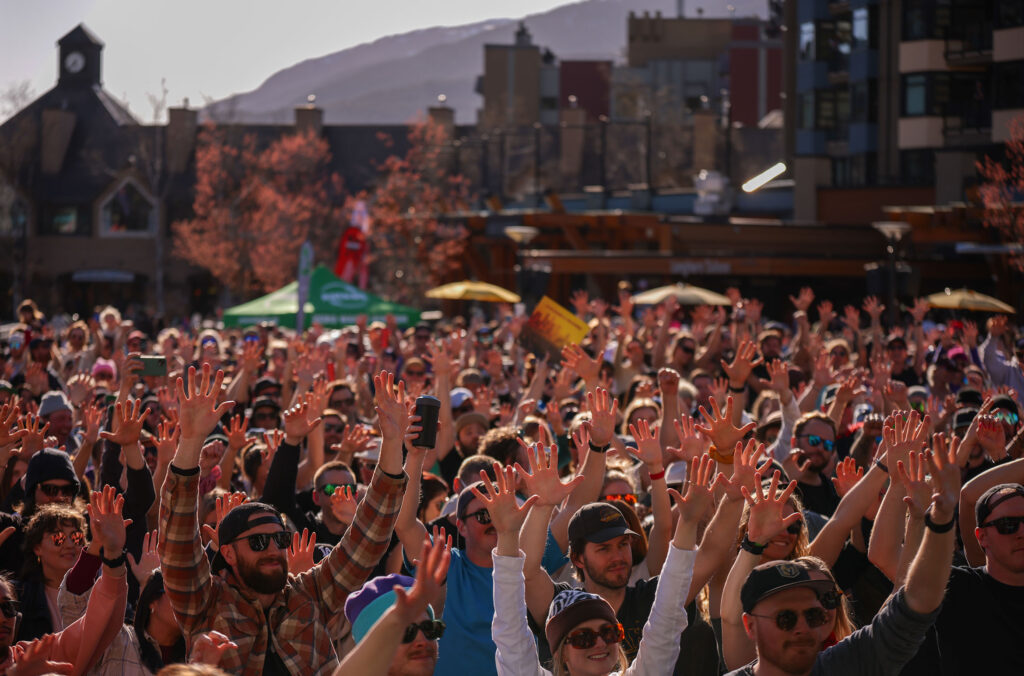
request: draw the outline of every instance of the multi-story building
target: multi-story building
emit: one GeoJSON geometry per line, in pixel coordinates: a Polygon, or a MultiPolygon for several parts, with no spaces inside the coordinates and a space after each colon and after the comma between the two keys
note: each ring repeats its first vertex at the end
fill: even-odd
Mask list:
{"type": "Polygon", "coordinates": [[[789,44],[795,60],[795,75],[787,84],[787,97],[793,99],[792,115],[786,120],[794,178],[797,182],[796,217],[810,219],[819,217],[819,188],[900,187],[919,199],[930,191],[929,205],[963,200],[977,180],[975,161],[986,155],[999,155],[999,143],[1008,137],[1009,121],[1024,110],[1024,3],[1020,0],[842,0],[793,0],[795,7],[789,11],[789,44]]]}

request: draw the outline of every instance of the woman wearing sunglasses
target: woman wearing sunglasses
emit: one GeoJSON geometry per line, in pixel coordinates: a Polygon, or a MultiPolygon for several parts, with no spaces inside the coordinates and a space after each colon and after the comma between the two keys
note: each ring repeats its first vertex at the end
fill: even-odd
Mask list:
{"type": "Polygon", "coordinates": [[[57,600],[61,582],[69,569],[74,565],[86,543],[86,524],[81,512],[68,505],[55,503],[41,506],[26,526],[23,547],[24,557],[18,592],[24,616],[18,631],[17,640],[30,640],[61,630],[63,626],[57,600]]]}
{"type": "MultiPolygon", "coordinates": [[[[579,590],[565,590],[556,595],[551,604],[545,626],[545,633],[553,654],[553,673],[541,667],[533,638],[528,626],[523,569],[525,558],[519,548],[519,532],[529,510],[539,496],[533,495],[521,506],[517,505],[514,491],[515,479],[511,468],[497,468],[497,486],[485,482],[486,494],[474,488],[474,493],[490,513],[498,535],[498,543],[493,555],[495,613],[491,632],[497,647],[498,676],[603,675],[611,674],[647,675],[672,673],[679,653],[680,635],[687,625],[685,602],[691,580],[695,556],[697,521],[713,499],[706,482],[694,481],[684,499],[677,491],[669,491],[680,506],[680,517],[636,659],[629,665],[621,645],[625,633],[611,606],[600,596],[579,590]]],[[[578,477],[567,484],[558,483],[562,490],[570,490],[579,481],[578,477]]]]}

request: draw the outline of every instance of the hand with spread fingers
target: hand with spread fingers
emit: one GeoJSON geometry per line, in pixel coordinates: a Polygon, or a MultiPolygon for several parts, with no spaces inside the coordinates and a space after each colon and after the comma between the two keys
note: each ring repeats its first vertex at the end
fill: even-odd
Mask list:
{"type": "Polygon", "coordinates": [[[0,446],[4,446],[15,443],[25,437],[30,432],[25,428],[21,428],[12,431],[12,429],[19,419],[20,413],[20,407],[16,404],[4,404],[0,409],[0,446]]]}
{"type": "Polygon", "coordinates": [[[902,460],[897,461],[897,480],[904,486],[906,493],[903,499],[910,515],[918,519],[923,519],[931,501],[931,487],[926,478],[926,463],[923,453],[911,452],[906,463],[902,460]]]}
{"type": "Polygon", "coordinates": [[[498,554],[504,556],[519,556],[519,532],[533,504],[538,501],[538,496],[532,495],[522,505],[518,504],[515,493],[515,470],[511,467],[503,467],[498,463],[494,463],[496,478],[492,484],[485,471],[479,472],[485,489],[481,491],[475,484],[470,487],[472,493],[489,515],[498,537],[497,550],[498,554]]]}
{"type": "Polygon", "coordinates": [[[763,357],[758,356],[757,348],[752,341],[743,341],[738,347],[731,363],[727,363],[724,359],[720,361],[723,370],[727,375],[730,387],[737,389],[744,388],[752,370],[763,363],[763,357]]]}
{"type": "Polygon", "coordinates": [[[237,650],[238,646],[225,635],[216,631],[211,631],[199,635],[193,644],[190,660],[191,663],[199,663],[217,667],[225,653],[230,650],[237,650]]]}
{"type": "Polygon", "coordinates": [[[756,489],[753,493],[744,486],[741,490],[750,507],[747,529],[747,537],[750,542],[763,545],[794,523],[800,521],[802,517],[800,513],[796,512],[784,517],[783,509],[798,484],[793,480],[782,492],[778,490],[782,474],[776,469],[766,492],[763,486],[760,473],[756,475],[756,489]]]}
{"type": "Polygon", "coordinates": [[[292,544],[288,547],[287,557],[289,574],[299,575],[313,568],[314,564],[314,556],[316,545],[316,534],[304,528],[301,534],[297,532],[293,533],[292,544]]]}
{"type": "Polygon", "coordinates": [[[109,485],[104,487],[102,491],[93,491],[90,497],[90,503],[86,507],[90,520],[90,527],[94,538],[99,541],[106,559],[116,559],[121,553],[124,548],[126,537],[126,527],[133,522],[129,519],[123,519],[122,514],[124,499],[123,495],[119,495],[114,487],[109,485]]]}
{"type": "Polygon", "coordinates": [[[123,403],[116,403],[114,413],[116,424],[114,432],[106,431],[100,432],[100,437],[122,446],[127,446],[138,442],[142,431],[144,415],[140,399],[123,403]]]}
{"type": "Polygon", "coordinates": [[[532,496],[536,496],[538,505],[560,505],[584,479],[584,475],[578,475],[564,483],[558,473],[557,446],[551,445],[547,453],[541,443],[525,447],[529,466],[529,472],[518,463],[514,463],[515,469],[526,485],[527,489],[532,496]]]}
{"type": "Polygon", "coordinates": [[[767,453],[765,445],[751,438],[745,445],[741,442],[737,442],[733,455],[734,462],[732,476],[726,478],[723,473],[719,475],[719,481],[724,491],[727,499],[736,501],[745,499],[740,488],[746,487],[748,491],[753,492],[758,484],[758,474],[762,475],[771,463],[771,458],[765,458],[767,453]],[[758,467],[758,463],[763,457],[764,461],[758,467]]]}
{"type": "Polygon", "coordinates": [[[654,473],[660,472],[663,467],[663,458],[661,446],[658,440],[657,429],[650,429],[647,421],[642,419],[628,427],[630,433],[637,443],[637,451],[632,454],[643,462],[649,472],[654,473]]]}
{"type": "Polygon", "coordinates": [[[677,548],[691,550],[696,547],[697,532],[698,526],[714,503],[712,481],[715,477],[715,464],[707,454],[698,459],[693,460],[689,465],[687,476],[687,488],[685,497],[674,489],[668,489],[668,493],[675,502],[679,511],[679,516],[672,544],[677,548]]]}
{"type": "Polygon", "coordinates": [[[396,601],[393,612],[399,613],[400,626],[406,626],[419,620],[426,611],[428,605],[437,604],[443,596],[451,555],[451,538],[443,538],[443,531],[442,536],[432,541],[425,537],[416,571],[415,581],[412,588],[407,591],[401,586],[394,587],[396,601]]]}
{"type": "Polygon", "coordinates": [[[717,402],[713,400],[710,403],[711,409],[710,413],[704,406],[700,407],[700,413],[706,424],[695,426],[695,429],[710,438],[718,452],[724,455],[732,452],[737,442],[741,440],[756,427],[756,422],[751,422],[741,428],[737,428],[731,423],[734,403],[732,397],[728,397],[726,401],[726,407],[724,415],[717,402]]]}
{"type": "Polygon", "coordinates": [[[847,494],[857,483],[864,476],[864,467],[857,468],[855,460],[851,457],[848,457],[838,463],[836,467],[836,476],[831,479],[838,495],[841,498],[847,494]]]}
{"type": "Polygon", "coordinates": [[[157,530],[144,534],[142,552],[138,559],[128,552],[128,559],[132,573],[141,588],[145,586],[154,571],[159,570],[161,564],[158,549],[159,535],[157,530]]]}
{"type": "Polygon", "coordinates": [[[932,521],[936,523],[946,523],[953,519],[959,500],[962,480],[960,467],[957,462],[959,440],[954,436],[947,447],[945,439],[933,444],[933,448],[925,453],[925,460],[928,466],[932,488],[932,495],[930,512],[932,521]]]}
{"type": "Polygon", "coordinates": [[[593,392],[587,392],[587,399],[591,414],[591,425],[590,429],[591,443],[596,446],[607,446],[611,441],[614,435],[616,419],[618,412],[618,402],[605,388],[598,388],[593,392]]]}
{"type": "Polygon", "coordinates": [[[673,421],[680,443],[678,448],[667,448],[666,450],[680,460],[687,462],[699,457],[707,450],[708,442],[704,436],[696,429],[696,422],[692,416],[684,415],[679,419],[673,421]]]}
{"type": "MultiPolygon", "coordinates": [[[[221,392],[225,372],[218,370],[214,376],[209,363],[203,363],[201,377],[194,367],[189,367],[187,392],[184,379],[178,378],[176,388],[179,405],[179,422],[182,440],[197,444],[201,444],[224,416],[233,408],[234,402],[226,401],[218,405],[217,400],[221,392]]],[[[198,445],[195,450],[198,457],[198,445]]]]}

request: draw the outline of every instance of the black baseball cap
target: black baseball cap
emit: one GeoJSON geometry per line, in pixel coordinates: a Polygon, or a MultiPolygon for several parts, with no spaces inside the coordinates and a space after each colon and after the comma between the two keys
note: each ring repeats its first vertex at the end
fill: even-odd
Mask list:
{"type": "MultiPolygon", "coordinates": [[[[230,544],[236,540],[243,533],[251,528],[268,523],[280,524],[282,530],[286,530],[284,523],[278,510],[269,504],[258,502],[247,502],[233,508],[221,521],[217,528],[217,540],[219,546],[230,544]]],[[[219,550],[211,564],[212,571],[216,573],[229,567],[219,550]]]]}
{"type": "Polygon", "coordinates": [[[614,506],[607,503],[595,502],[581,507],[572,517],[568,526],[568,536],[570,541],[575,541],[581,539],[593,543],[602,543],[619,536],[624,535],[639,536],[636,532],[630,529],[628,524],[620,511],[614,506]]]}
{"type": "Polygon", "coordinates": [[[952,428],[955,430],[968,427],[974,419],[979,414],[979,409],[975,408],[963,408],[956,412],[954,416],[952,428]]]}
{"type": "Polygon", "coordinates": [[[835,583],[827,579],[813,579],[804,567],[789,561],[775,561],[754,567],[741,588],[741,601],[744,613],[751,613],[759,602],[768,597],[784,590],[803,586],[812,588],[819,596],[836,590],[835,583]]]}
{"type": "Polygon", "coordinates": [[[1024,488],[1021,484],[1009,483],[1005,483],[994,486],[985,492],[978,501],[975,508],[976,514],[976,523],[978,527],[982,526],[997,506],[1003,502],[1017,496],[1024,497],[1024,488]]]}

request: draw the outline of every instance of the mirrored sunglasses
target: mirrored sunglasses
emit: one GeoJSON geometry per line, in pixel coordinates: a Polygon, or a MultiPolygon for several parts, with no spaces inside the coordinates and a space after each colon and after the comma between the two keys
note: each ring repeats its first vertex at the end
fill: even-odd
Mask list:
{"type": "Polygon", "coordinates": [[[1024,523],[1024,516],[1009,516],[992,520],[980,526],[983,528],[994,527],[1000,535],[1009,535],[1017,533],[1022,523],[1024,523]]]}
{"type": "Polygon", "coordinates": [[[63,546],[69,537],[76,546],[85,546],[86,540],[84,533],[82,531],[76,530],[69,535],[62,531],[50,533],[50,538],[54,545],[58,547],[63,546]]]}
{"type": "Polygon", "coordinates": [[[814,447],[822,446],[824,450],[830,452],[835,449],[835,442],[832,440],[824,439],[817,435],[803,435],[807,440],[809,446],[814,447]]]}

